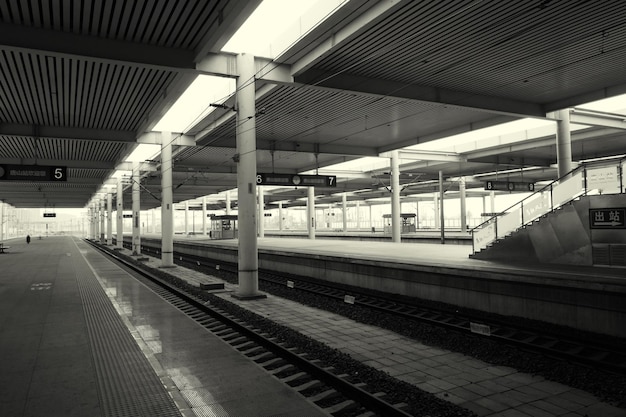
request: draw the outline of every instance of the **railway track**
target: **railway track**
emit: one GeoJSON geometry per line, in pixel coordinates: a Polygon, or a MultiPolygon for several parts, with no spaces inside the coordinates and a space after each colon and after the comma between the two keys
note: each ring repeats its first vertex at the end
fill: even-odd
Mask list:
{"type": "Polygon", "coordinates": [[[261,328],[253,326],[212,304],[170,284],[158,276],[143,269],[104,249],[99,245],[88,242],[94,247],[115,259],[163,298],[214,334],[219,337],[283,382],[317,405],[330,415],[341,417],[361,416],[366,417],[378,416],[407,417],[412,415],[405,411],[407,404],[391,404],[385,400],[386,392],[370,392],[366,384],[354,380],[348,375],[335,373],[332,366],[328,366],[318,360],[307,359],[307,352],[300,351],[297,347],[280,342],[261,328]]]}
{"type": "MultiPolygon", "coordinates": [[[[403,302],[382,294],[373,295],[353,287],[349,288],[299,276],[276,274],[271,271],[259,270],[259,280],[280,287],[288,287],[296,291],[301,291],[409,320],[420,322],[461,333],[469,333],[501,343],[541,354],[556,360],[576,363],[586,367],[626,375],[626,346],[623,342],[598,338],[578,337],[574,335],[552,334],[544,330],[527,325],[516,324],[512,325],[504,319],[470,315],[466,312],[459,314],[452,307],[446,309],[417,306],[415,300],[403,302]]],[[[201,268],[207,273],[215,273],[216,267],[223,273],[230,273],[237,277],[237,266],[187,254],[175,253],[175,262],[195,269],[201,268]]],[[[146,246],[144,251],[158,255],[158,251],[146,246]]]]}

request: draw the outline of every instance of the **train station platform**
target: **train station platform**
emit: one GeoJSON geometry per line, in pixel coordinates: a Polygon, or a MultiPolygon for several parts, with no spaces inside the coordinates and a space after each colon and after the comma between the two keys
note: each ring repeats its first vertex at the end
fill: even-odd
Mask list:
{"type": "Polygon", "coordinates": [[[11,241],[10,250],[0,255],[0,352],[0,415],[15,417],[97,417],[238,416],[326,416],[323,412],[186,316],[129,275],[85,242],[71,237],[48,237],[30,242],[11,241]]]}
{"type": "MultiPolygon", "coordinates": [[[[469,258],[471,247],[467,245],[349,241],[323,239],[275,238],[258,238],[258,255],[259,269],[313,278],[345,285],[441,303],[472,310],[545,322],[587,332],[626,338],[626,276],[623,268],[612,267],[526,263],[510,263],[469,258]]],[[[237,239],[213,240],[198,235],[186,236],[176,235],[174,253],[204,257],[218,263],[222,262],[236,265],[238,261],[238,243],[237,239]]],[[[144,235],[141,245],[160,253],[160,235],[144,235]]]]}
{"type": "MultiPolygon", "coordinates": [[[[352,240],[348,241],[322,238],[311,239],[291,238],[282,235],[280,238],[268,237],[258,239],[259,250],[278,250],[291,252],[377,261],[436,268],[451,268],[469,271],[492,272],[501,272],[520,276],[560,278],[571,280],[579,279],[588,280],[590,276],[604,279],[618,284],[622,282],[626,285],[626,274],[624,268],[612,267],[508,262],[474,259],[468,257],[472,252],[471,245],[464,244],[423,242],[412,244],[401,244],[390,242],[366,241],[352,240]]],[[[235,239],[225,240],[213,240],[201,235],[177,235],[174,239],[182,242],[187,240],[219,247],[237,248],[239,242],[235,239]]],[[[147,238],[160,238],[160,236],[147,234],[147,238]]]]}
{"type": "MultiPolygon", "coordinates": [[[[313,338],[391,376],[411,384],[440,398],[472,411],[481,417],[552,417],[557,416],[580,417],[626,417],[626,410],[607,403],[587,392],[548,380],[540,376],[523,373],[509,367],[493,365],[471,357],[424,344],[390,331],[362,323],[328,312],[269,294],[266,298],[253,301],[242,301],[229,296],[236,286],[225,282],[225,290],[214,295],[313,338]]],[[[362,256],[387,259],[395,253],[394,261],[402,258],[402,245],[394,245],[394,251],[382,253],[377,245],[371,249],[372,253],[363,254],[364,246],[318,240],[310,241],[275,239],[259,239],[259,250],[280,247],[292,253],[300,251],[326,253],[331,252],[336,255],[358,253],[362,256]]],[[[432,247],[427,249],[439,255],[429,259],[433,262],[465,262],[460,259],[468,248],[449,245],[443,250],[432,247]]],[[[203,275],[196,271],[178,266],[166,271],[195,285],[203,275]]],[[[160,265],[160,259],[146,255],[146,266],[156,268],[160,265]]],[[[237,241],[221,241],[218,245],[233,246],[237,241]]],[[[132,251],[125,249],[121,252],[129,256],[132,251]]],[[[421,245],[407,245],[412,250],[421,245]]],[[[201,240],[196,237],[188,240],[201,240]]]]}

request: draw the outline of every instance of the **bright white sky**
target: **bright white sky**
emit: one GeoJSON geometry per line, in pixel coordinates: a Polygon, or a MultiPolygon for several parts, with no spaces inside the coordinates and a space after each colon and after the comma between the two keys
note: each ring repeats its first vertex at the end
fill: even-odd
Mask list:
{"type": "MultiPolygon", "coordinates": [[[[256,56],[276,58],[292,43],[323,20],[326,16],[348,1],[344,0],[264,0],[224,47],[221,51],[237,53],[250,53],[256,56]]],[[[207,115],[212,110],[211,103],[221,103],[235,91],[235,80],[226,78],[200,75],[191,85],[172,108],[152,130],[159,131],[185,132],[191,128],[195,122],[207,115]]]]}

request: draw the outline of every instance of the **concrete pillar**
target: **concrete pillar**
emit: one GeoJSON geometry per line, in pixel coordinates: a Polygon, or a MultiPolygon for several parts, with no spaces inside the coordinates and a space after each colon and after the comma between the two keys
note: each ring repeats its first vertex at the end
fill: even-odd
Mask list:
{"type": "Polygon", "coordinates": [[[206,210],[207,204],[207,197],[203,195],[202,200],[202,235],[206,235],[207,233],[207,208],[206,210]]]}
{"type": "Polygon", "coordinates": [[[263,186],[257,186],[258,206],[258,236],[263,239],[264,236],[264,191],[263,186]]]}
{"type": "Polygon", "coordinates": [[[170,132],[162,132],[161,137],[161,230],[162,243],[161,250],[161,267],[166,268],[174,267],[173,256],[173,238],[174,234],[173,221],[173,198],[172,175],[172,141],[170,132]]]}
{"type": "Polygon", "coordinates": [[[133,162],[132,177],[132,210],[133,214],[132,222],[133,220],[132,237],[132,253],[135,257],[141,255],[141,239],[140,232],[141,234],[140,211],[140,175],[139,162],[133,162]]]}
{"type": "Polygon", "coordinates": [[[416,203],[416,212],[415,225],[417,231],[419,228],[419,222],[420,218],[419,209],[419,200],[417,200],[416,203]]]}
{"type": "Polygon", "coordinates": [[[117,180],[117,184],[116,213],[117,217],[116,230],[116,248],[122,249],[123,245],[123,186],[122,179],[120,176],[117,180]]]}
{"type": "Polygon", "coordinates": [[[307,188],[307,221],[308,239],[315,239],[315,227],[316,229],[315,220],[315,191],[313,186],[307,188]]]}
{"type": "Polygon", "coordinates": [[[99,239],[100,233],[100,229],[99,208],[99,201],[95,201],[93,204],[93,217],[92,221],[94,225],[94,229],[93,238],[95,240],[99,239]]]}
{"type": "Polygon", "coordinates": [[[347,231],[347,193],[344,192],[342,195],[342,230],[345,234],[347,231]]]}
{"type": "Polygon", "coordinates": [[[5,223],[4,212],[4,202],[2,201],[0,201],[0,242],[3,242],[4,240],[4,226],[6,222],[5,223]]]}
{"type": "Polygon", "coordinates": [[[108,190],[107,193],[107,227],[106,244],[109,246],[113,245],[112,244],[112,228],[113,218],[112,195],[112,190],[108,190]]]}
{"type": "Polygon", "coordinates": [[[399,164],[399,157],[397,149],[396,151],[392,151],[391,162],[391,177],[392,199],[391,209],[392,233],[392,241],[400,244],[401,240],[400,195],[399,177],[400,173],[399,164]]]}
{"type": "Polygon", "coordinates": [[[490,211],[493,213],[495,213],[496,209],[495,208],[495,191],[491,191],[490,194],[490,211]]]}
{"type": "Polygon", "coordinates": [[[101,195],[99,199],[99,216],[100,226],[99,233],[100,231],[100,236],[99,240],[101,244],[106,244],[106,239],[105,235],[106,231],[105,220],[105,205],[106,207],[105,197],[101,195]]]}
{"type": "Polygon", "coordinates": [[[373,228],[374,226],[373,218],[372,213],[372,204],[369,204],[369,222],[370,228],[373,228]]]}
{"type": "Polygon", "coordinates": [[[562,109],[557,112],[558,120],[557,119],[556,146],[557,154],[558,176],[560,178],[572,170],[572,154],[570,128],[570,109],[562,109]]]}
{"type": "Polygon", "coordinates": [[[358,201],[356,201],[356,226],[357,230],[360,230],[361,226],[360,221],[360,202],[358,201]]]}
{"type": "Polygon", "coordinates": [[[239,286],[233,296],[242,299],[251,299],[265,297],[258,290],[258,256],[256,202],[256,121],[255,98],[255,73],[254,56],[250,54],[239,54],[236,59],[239,73],[236,82],[236,93],[237,111],[236,130],[237,158],[238,208],[239,237],[238,242],[238,269],[239,286]]]}
{"type": "Polygon", "coordinates": [[[185,201],[184,208],[185,209],[184,214],[184,234],[187,235],[189,234],[188,213],[189,215],[189,201],[185,201]]]}
{"type": "Polygon", "coordinates": [[[434,218],[435,222],[434,227],[435,229],[439,229],[440,227],[439,204],[439,197],[438,193],[435,192],[433,196],[434,218]]]}
{"type": "Polygon", "coordinates": [[[466,178],[462,176],[459,180],[460,207],[461,212],[460,214],[461,228],[461,232],[463,233],[467,232],[467,218],[466,214],[467,210],[466,205],[466,178]]]}
{"type": "Polygon", "coordinates": [[[157,233],[156,222],[156,209],[152,209],[151,212],[151,233],[155,234],[157,233]]]}
{"type": "Polygon", "coordinates": [[[445,223],[444,218],[445,220],[444,205],[444,193],[443,172],[439,170],[439,178],[440,200],[440,224],[441,240],[441,244],[445,244],[445,223]]]}
{"type": "Polygon", "coordinates": [[[282,202],[279,202],[279,230],[282,231],[284,227],[283,218],[283,207],[282,202]]]}
{"type": "Polygon", "coordinates": [[[231,213],[231,200],[230,191],[226,191],[226,200],[225,213],[226,215],[230,215],[231,213]]]}

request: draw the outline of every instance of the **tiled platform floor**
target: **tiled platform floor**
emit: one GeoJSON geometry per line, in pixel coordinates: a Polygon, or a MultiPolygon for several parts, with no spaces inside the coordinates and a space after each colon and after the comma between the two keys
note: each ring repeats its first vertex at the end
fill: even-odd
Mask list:
{"type": "MultiPolygon", "coordinates": [[[[565,416],[570,417],[626,417],[626,410],[605,403],[589,393],[547,380],[541,377],[525,374],[510,368],[492,365],[461,354],[430,347],[392,332],[353,321],[346,318],[270,295],[265,299],[250,301],[238,301],[227,292],[218,295],[230,301],[336,348],[373,367],[385,371],[402,380],[475,412],[480,416],[525,417],[565,416]]],[[[177,266],[167,271],[183,279],[193,277],[198,272],[177,266]]],[[[148,264],[156,268],[160,265],[160,259],[149,258],[148,264]]],[[[234,291],[235,286],[226,283],[226,290],[234,291]]]]}
{"type": "Polygon", "coordinates": [[[0,255],[0,417],[161,417],[186,416],[276,417],[325,416],[328,415],[172,306],[83,241],[67,237],[52,237],[25,243],[11,243],[11,252],[0,255]]]}

